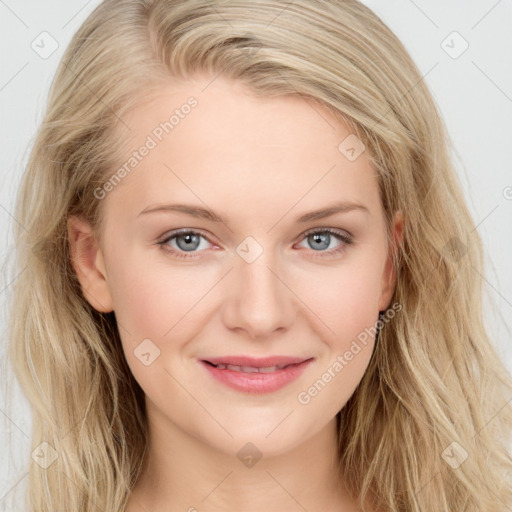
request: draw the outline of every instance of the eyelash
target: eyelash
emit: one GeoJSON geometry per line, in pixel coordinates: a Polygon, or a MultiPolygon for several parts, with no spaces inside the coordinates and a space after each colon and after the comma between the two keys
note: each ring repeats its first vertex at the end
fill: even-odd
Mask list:
{"type": "MultiPolygon", "coordinates": [[[[311,235],[329,233],[342,242],[337,248],[323,251],[317,251],[311,250],[315,253],[314,257],[325,257],[334,256],[341,252],[349,245],[353,244],[353,237],[345,232],[329,228],[316,228],[303,234],[301,241],[311,235]]],[[[187,228],[175,231],[174,231],[163,240],[157,243],[161,249],[168,253],[170,253],[179,258],[186,259],[195,258],[194,254],[197,254],[197,251],[191,251],[189,256],[186,251],[177,250],[169,247],[168,242],[176,238],[181,235],[188,234],[198,235],[211,242],[202,232],[187,228]]]]}

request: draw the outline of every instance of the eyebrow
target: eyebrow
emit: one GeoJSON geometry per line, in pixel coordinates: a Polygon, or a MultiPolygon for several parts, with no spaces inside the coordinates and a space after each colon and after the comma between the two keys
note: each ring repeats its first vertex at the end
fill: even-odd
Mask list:
{"type": "MultiPolygon", "coordinates": [[[[138,217],[144,214],[156,212],[177,212],[219,223],[227,224],[226,220],[220,215],[210,210],[197,206],[182,204],[165,204],[163,205],[152,205],[147,207],[138,214],[138,217]]],[[[369,210],[365,205],[350,201],[343,201],[331,205],[324,208],[308,212],[298,217],[295,222],[303,223],[328,217],[341,212],[343,213],[355,210],[370,214],[369,210]]]]}

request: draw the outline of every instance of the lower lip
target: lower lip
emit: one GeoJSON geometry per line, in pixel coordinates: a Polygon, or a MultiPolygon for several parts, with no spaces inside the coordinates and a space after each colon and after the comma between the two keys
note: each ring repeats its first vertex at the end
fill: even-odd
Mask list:
{"type": "Polygon", "coordinates": [[[225,369],[219,369],[203,361],[199,362],[208,370],[213,377],[231,388],[241,391],[254,394],[260,394],[272,392],[284,387],[299,377],[313,360],[309,359],[301,363],[289,366],[271,373],[247,373],[225,369]]]}

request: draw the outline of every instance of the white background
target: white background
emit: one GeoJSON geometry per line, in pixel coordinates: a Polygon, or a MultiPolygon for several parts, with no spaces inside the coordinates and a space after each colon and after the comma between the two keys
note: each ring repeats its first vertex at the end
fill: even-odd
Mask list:
{"type": "MultiPolygon", "coordinates": [[[[496,347],[508,367],[512,372],[512,228],[512,164],[508,151],[512,144],[512,15],[512,4],[504,0],[431,0],[427,2],[418,0],[364,0],[365,4],[373,9],[403,42],[418,65],[439,106],[456,148],[454,158],[469,205],[486,250],[486,272],[484,276],[488,303],[493,304],[497,312],[486,309],[487,322],[496,347]],[[469,48],[457,58],[451,57],[463,47],[465,39],[469,48]],[[464,39],[452,34],[455,30],[464,39]]],[[[11,222],[15,194],[36,128],[41,119],[49,86],[59,60],[72,35],[97,4],[99,0],[44,0],[0,0],[0,60],[1,144],[0,235],[2,239],[2,259],[12,251],[11,222]],[[48,58],[42,58],[30,46],[46,30],[58,43],[58,49],[48,58]]],[[[7,368],[4,356],[7,344],[5,324],[8,311],[9,285],[16,276],[9,272],[0,283],[0,309],[3,313],[0,326],[4,335],[0,344],[0,355],[2,386],[0,393],[0,510],[22,510],[9,507],[10,499],[25,486],[31,421],[28,406],[7,368]],[[12,410],[7,409],[6,385],[12,386],[12,410]]]]}

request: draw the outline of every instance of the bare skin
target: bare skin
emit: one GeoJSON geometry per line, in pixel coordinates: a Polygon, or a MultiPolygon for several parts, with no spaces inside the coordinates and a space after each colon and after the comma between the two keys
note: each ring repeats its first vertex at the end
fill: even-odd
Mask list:
{"type": "MultiPolygon", "coordinates": [[[[122,119],[131,127],[129,147],[138,149],[172,110],[194,96],[198,103],[104,198],[105,220],[100,241],[94,238],[90,227],[82,218],[70,218],[68,225],[72,258],[86,298],[98,311],[115,311],[128,364],[145,393],[150,431],[150,450],[127,506],[127,512],[245,512],[320,511],[355,512],[359,509],[337,474],[337,444],[336,417],[363,377],[375,346],[371,338],[333,375],[333,363],[350,350],[358,335],[377,321],[379,311],[389,308],[396,279],[391,261],[394,244],[388,244],[376,174],[365,151],[352,162],[338,147],[351,131],[322,107],[295,96],[257,99],[239,84],[222,78],[198,77],[166,89],[122,119]],[[200,362],[204,358],[229,355],[288,355],[314,359],[300,377],[277,390],[259,395],[236,390],[213,378],[200,362]],[[193,205],[220,214],[226,223],[174,211],[140,212],[170,203],[193,205]],[[361,205],[326,217],[297,222],[298,216],[341,202],[361,205]],[[263,458],[249,468],[237,454],[243,446],[255,446],[263,458]],[[168,238],[184,227],[199,233],[198,243],[188,252],[184,235],[168,238]],[[306,391],[330,368],[332,379],[314,396],[306,391]],[[143,340],[149,340],[152,363],[143,364],[137,350],[143,340]],[[351,237],[349,244],[325,229],[351,237]],[[255,253],[263,251],[250,263],[242,255],[255,253]],[[299,393],[310,398],[308,404],[298,399],[299,393]],[[317,231],[324,239],[307,235],[317,231]]],[[[394,241],[401,236],[404,220],[397,214],[392,229],[394,241]]]]}

